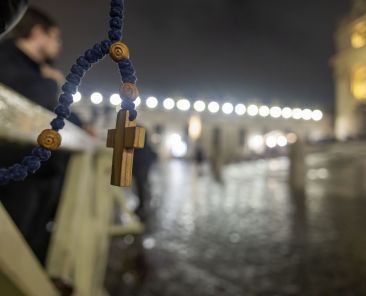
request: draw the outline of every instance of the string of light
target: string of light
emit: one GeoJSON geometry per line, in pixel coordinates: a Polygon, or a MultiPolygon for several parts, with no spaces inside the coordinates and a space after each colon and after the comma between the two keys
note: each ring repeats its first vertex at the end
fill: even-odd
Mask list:
{"type": "MultiPolygon", "coordinates": [[[[241,103],[235,104],[228,102],[221,103],[214,101],[206,102],[202,100],[199,100],[192,102],[187,99],[181,99],[175,100],[172,98],[166,98],[160,103],[156,97],[150,96],[143,101],[139,96],[135,102],[136,107],[143,105],[150,109],[155,109],[159,107],[159,105],[164,109],[170,111],[176,109],[183,112],[186,112],[190,110],[200,113],[207,111],[210,113],[215,114],[221,111],[223,114],[228,115],[235,114],[239,116],[246,115],[250,117],[256,117],[280,119],[286,119],[303,120],[307,121],[311,120],[315,121],[319,121],[323,119],[324,115],[322,111],[317,109],[312,110],[308,108],[295,108],[252,104],[246,105],[241,103]]],[[[91,93],[90,100],[92,103],[97,105],[102,103],[104,100],[103,96],[99,92],[91,93]]],[[[119,94],[112,94],[109,99],[110,105],[117,106],[121,104],[121,99],[119,94]]],[[[79,102],[82,100],[82,96],[80,92],[77,92],[74,96],[74,102],[79,102]]]]}

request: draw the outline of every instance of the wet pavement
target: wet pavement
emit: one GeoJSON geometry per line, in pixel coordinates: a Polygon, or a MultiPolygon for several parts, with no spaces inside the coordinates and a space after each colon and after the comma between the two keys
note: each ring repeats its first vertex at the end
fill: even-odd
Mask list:
{"type": "Polygon", "coordinates": [[[227,166],[223,172],[223,184],[214,181],[207,167],[202,172],[192,163],[177,160],[156,164],[151,176],[152,197],[150,214],[146,220],[147,232],[141,237],[127,236],[113,240],[106,284],[112,296],[156,296],[194,296],[225,295],[229,296],[252,295],[366,295],[366,198],[364,192],[363,171],[357,169],[360,162],[358,157],[348,158],[337,154],[327,157],[315,154],[308,158],[307,187],[306,194],[291,195],[287,184],[288,172],[288,160],[284,158],[253,161],[227,166]]]}

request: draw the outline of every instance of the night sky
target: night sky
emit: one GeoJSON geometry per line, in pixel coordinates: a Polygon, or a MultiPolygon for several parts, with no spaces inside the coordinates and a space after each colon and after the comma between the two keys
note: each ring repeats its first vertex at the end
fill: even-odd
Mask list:
{"type": "MultiPolygon", "coordinates": [[[[139,79],[139,86],[143,95],[152,95],[162,98],[169,96],[195,98],[249,102],[274,103],[285,105],[315,108],[319,107],[330,112],[333,107],[334,95],[332,77],[329,61],[334,52],[333,43],[333,34],[340,19],[348,12],[350,4],[347,0],[188,0],[181,1],[163,0],[127,0],[125,31],[125,41],[130,47],[132,59],[136,68],[139,79]]],[[[47,11],[60,23],[64,38],[64,47],[59,65],[62,70],[66,72],[73,60],[89,46],[106,37],[108,18],[109,0],[65,0],[61,1],[33,0],[31,2],[47,11]]],[[[81,87],[81,92],[88,93],[98,90],[107,95],[118,90],[119,78],[116,66],[108,59],[93,69],[81,87]]]]}

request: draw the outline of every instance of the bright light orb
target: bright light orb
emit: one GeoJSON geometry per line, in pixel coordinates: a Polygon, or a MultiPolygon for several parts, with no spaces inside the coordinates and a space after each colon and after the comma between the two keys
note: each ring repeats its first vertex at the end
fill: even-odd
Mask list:
{"type": "Polygon", "coordinates": [[[98,92],[94,92],[91,96],[90,98],[92,103],[97,105],[98,104],[102,103],[103,102],[103,98],[102,94],[98,92]]]}
{"type": "Polygon", "coordinates": [[[292,109],[288,107],[286,107],[282,109],[282,116],[284,119],[288,119],[292,117],[293,113],[292,115],[292,109]]]}
{"type": "Polygon", "coordinates": [[[296,142],[298,138],[296,134],[294,133],[291,133],[287,134],[287,140],[289,144],[293,144],[296,143],[296,142]]]}
{"type": "Polygon", "coordinates": [[[166,98],[168,99],[165,99],[163,103],[163,107],[167,110],[171,110],[174,109],[175,105],[175,101],[171,98],[166,98]]]}
{"type": "Polygon", "coordinates": [[[262,117],[268,117],[270,113],[270,110],[268,106],[261,106],[259,109],[259,115],[262,117]]]}
{"type": "Polygon", "coordinates": [[[258,153],[262,152],[264,147],[264,137],[260,135],[255,135],[251,137],[250,137],[248,141],[248,145],[250,149],[258,153]]]}
{"type": "Polygon", "coordinates": [[[189,101],[190,100],[184,99],[182,99],[177,102],[177,108],[182,111],[188,111],[190,109],[191,105],[189,101]]]}
{"type": "Polygon", "coordinates": [[[187,151],[187,143],[182,140],[182,137],[178,134],[171,134],[167,139],[167,143],[168,147],[170,150],[173,157],[179,157],[177,158],[183,157],[186,155],[187,151]]]}
{"type": "Polygon", "coordinates": [[[80,101],[81,101],[82,97],[81,93],[80,92],[76,92],[73,96],[73,100],[75,104],[76,103],[80,101]]]}
{"type": "Polygon", "coordinates": [[[294,119],[298,120],[302,118],[302,110],[300,108],[296,108],[292,110],[292,115],[293,119],[294,119]]]}
{"type": "Polygon", "coordinates": [[[281,147],[285,147],[288,143],[287,138],[284,136],[279,136],[277,139],[277,145],[281,147]]]}
{"type": "Polygon", "coordinates": [[[277,140],[275,136],[267,136],[266,139],[266,145],[268,148],[272,148],[271,149],[276,147],[277,145],[277,140]]]}
{"type": "Polygon", "coordinates": [[[312,119],[312,111],[309,109],[304,109],[302,112],[302,118],[307,121],[312,119]]]}
{"type": "Polygon", "coordinates": [[[195,111],[199,112],[203,112],[206,108],[206,106],[205,102],[204,102],[200,100],[199,100],[195,102],[193,108],[194,106],[195,111]]]}
{"type": "Polygon", "coordinates": [[[253,117],[257,115],[258,115],[259,110],[258,107],[259,106],[254,105],[250,105],[248,108],[247,113],[248,111],[248,115],[253,117]]]}
{"type": "Polygon", "coordinates": [[[243,104],[237,104],[235,108],[235,113],[240,116],[244,115],[246,112],[246,106],[243,104]]]}
{"type": "Polygon", "coordinates": [[[217,113],[220,109],[220,105],[216,102],[210,102],[208,106],[208,108],[209,112],[213,113],[217,113]]]}
{"type": "Polygon", "coordinates": [[[147,98],[146,102],[146,106],[151,109],[153,109],[157,107],[158,106],[158,102],[157,98],[153,97],[148,97],[150,98],[147,98]]]}
{"type": "Polygon", "coordinates": [[[280,107],[275,106],[275,107],[270,108],[270,116],[274,118],[277,118],[281,117],[282,113],[282,111],[280,107]]]}
{"type": "Polygon", "coordinates": [[[222,107],[222,109],[223,113],[228,115],[233,113],[234,109],[233,105],[230,103],[224,103],[222,107]]]}
{"type": "Polygon", "coordinates": [[[323,115],[322,111],[318,110],[314,110],[312,113],[312,118],[314,121],[318,121],[322,120],[323,116],[323,115]]]}
{"type": "Polygon", "coordinates": [[[120,105],[122,103],[122,99],[121,99],[119,94],[112,94],[110,98],[110,103],[115,106],[120,105]]]}

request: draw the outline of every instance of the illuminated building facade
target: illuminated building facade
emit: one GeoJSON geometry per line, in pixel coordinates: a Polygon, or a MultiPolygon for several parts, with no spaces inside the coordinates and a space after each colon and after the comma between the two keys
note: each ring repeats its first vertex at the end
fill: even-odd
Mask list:
{"type": "Polygon", "coordinates": [[[336,87],[336,111],[335,134],[338,139],[343,140],[350,138],[358,138],[366,135],[366,0],[354,0],[351,13],[342,21],[336,33],[336,39],[337,53],[332,61],[336,87]]]}

